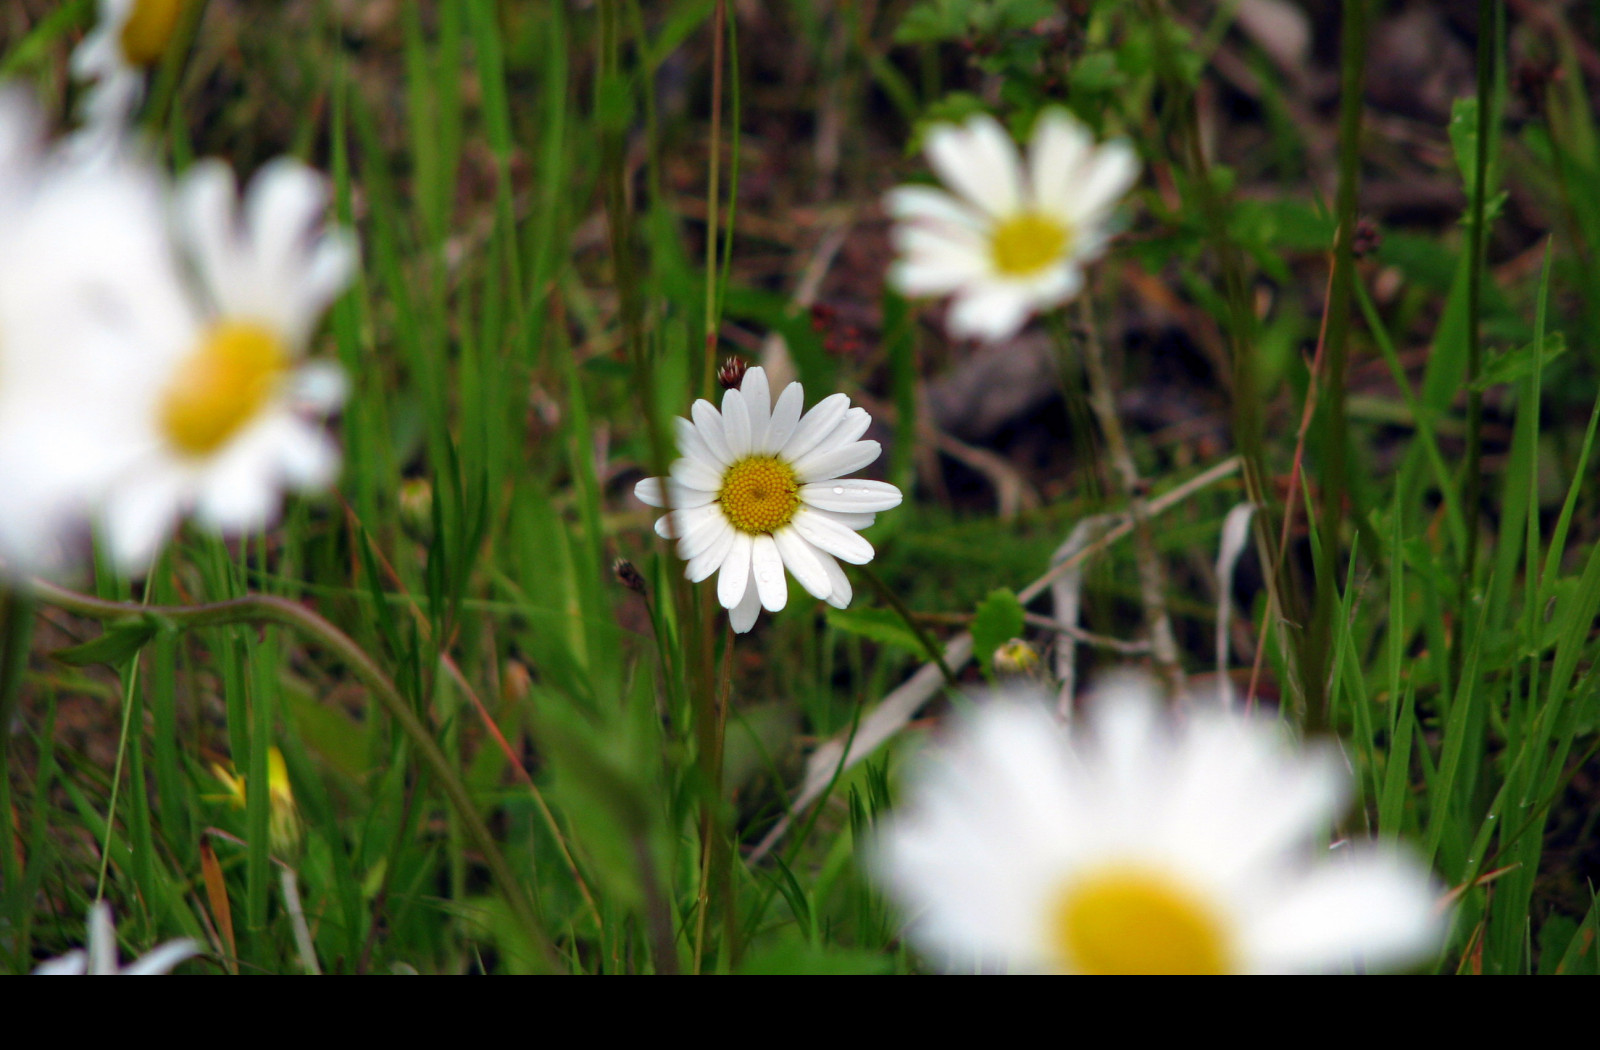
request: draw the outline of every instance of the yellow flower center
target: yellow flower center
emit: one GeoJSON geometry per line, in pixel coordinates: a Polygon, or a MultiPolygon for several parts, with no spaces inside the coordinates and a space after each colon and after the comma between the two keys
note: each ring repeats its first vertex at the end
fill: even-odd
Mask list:
{"type": "Polygon", "coordinates": [[[1085,974],[1225,974],[1233,971],[1233,949],[1224,924],[1216,909],[1167,876],[1136,867],[1114,866],[1073,882],[1059,896],[1052,917],[1055,946],[1067,971],[1085,974]]]}
{"type": "Polygon", "coordinates": [[[750,534],[772,533],[788,524],[800,506],[798,480],[792,467],[773,456],[751,456],[738,461],[726,470],[718,497],[726,517],[738,530],[750,534]]]}
{"type": "Polygon", "coordinates": [[[1022,212],[1000,223],[993,232],[991,248],[994,264],[1002,275],[1017,277],[1031,276],[1048,267],[1062,256],[1070,245],[1071,231],[1058,220],[1035,212],[1022,212]]]}
{"type": "Polygon", "coordinates": [[[288,356],[279,338],[269,330],[254,323],[224,322],[212,328],[199,348],[190,356],[166,391],[161,406],[161,429],[174,447],[191,456],[206,456],[216,451],[259,411],[263,404],[275,393],[287,368],[288,356]]]}
{"type": "Polygon", "coordinates": [[[130,65],[142,67],[153,66],[159,61],[170,42],[186,0],[136,0],[120,34],[120,43],[123,54],[130,65]]]}

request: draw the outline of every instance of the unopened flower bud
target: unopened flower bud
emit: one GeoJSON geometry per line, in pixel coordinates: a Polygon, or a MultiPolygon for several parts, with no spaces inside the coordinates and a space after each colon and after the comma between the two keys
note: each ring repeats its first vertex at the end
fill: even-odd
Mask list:
{"type": "Polygon", "coordinates": [[[744,376],[749,366],[741,357],[730,357],[723,362],[718,371],[717,379],[723,389],[740,389],[744,376]]]}

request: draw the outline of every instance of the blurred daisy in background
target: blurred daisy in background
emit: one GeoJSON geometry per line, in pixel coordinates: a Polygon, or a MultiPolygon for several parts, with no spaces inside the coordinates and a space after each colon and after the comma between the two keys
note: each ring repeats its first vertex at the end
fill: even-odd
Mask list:
{"type": "Polygon", "coordinates": [[[874,846],[871,867],[910,916],[909,936],[930,956],[949,966],[1002,966],[1021,971],[1090,974],[1316,972],[1353,966],[1390,967],[1423,960],[1440,948],[1439,890],[1419,863],[1379,848],[1327,850],[1318,845],[1347,800],[1347,776],[1332,750],[1290,748],[1275,724],[1213,709],[1164,714],[1145,682],[1127,680],[1100,690],[1082,727],[1069,733],[1046,712],[1043,698],[1004,694],[974,711],[912,779],[874,846]]]}
{"type": "Polygon", "coordinates": [[[129,121],[143,97],[147,74],[161,63],[175,33],[188,0],[99,0],[99,16],[95,26],[72,53],[71,68],[74,78],[87,84],[81,111],[83,121],[91,136],[114,135],[129,121]]]}
{"type": "Polygon", "coordinates": [[[907,296],[953,296],[946,323],[952,335],[996,341],[1012,337],[1032,315],[1075,297],[1084,285],[1083,267],[1104,252],[1112,209],[1136,181],[1139,165],[1131,146],[1118,140],[1097,146],[1088,130],[1062,109],[1041,112],[1035,124],[1025,165],[1010,137],[996,120],[986,115],[974,116],[961,125],[937,124],[927,131],[925,152],[935,172],[953,192],[917,185],[899,187],[888,194],[887,207],[896,223],[892,238],[899,257],[888,272],[891,283],[907,296]]]}
{"type": "Polygon", "coordinates": [[[112,426],[128,392],[127,378],[148,363],[126,322],[129,312],[121,305],[141,295],[147,283],[140,261],[165,254],[167,241],[162,223],[127,220],[162,208],[162,181],[154,170],[127,154],[90,166],[71,162],[62,146],[46,141],[33,99],[19,90],[0,88],[0,277],[0,573],[13,578],[62,568],[87,550],[85,520],[117,468],[122,436],[112,426]]]}
{"type": "Polygon", "coordinates": [[[335,364],[302,360],[321,314],[353,277],[357,256],[354,238],[347,230],[322,228],[329,187],[322,177],[297,161],[280,158],[258,172],[241,203],[231,169],[217,160],[198,163],[179,182],[171,208],[177,252],[130,263],[144,278],[141,296],[122,303],[128,328],[140,344],[143,367],[130,380],[118,419],[125,437],[123,467],[104,498],[100,516],[107,547],[122,570],[145,570],[182,515],[192,512],[202,526],[231,535],[260,529],[276,518],[282,489],[311,490],[328,486],[336,476],[341,456],[319,419],[343,404],[344,376],[335,364]]]}
{"type": "Polygon", "coordinates": [[[117,938],[109,905],[100,900],[92,906],[88,918],[88,941],[85,949],[77,949],[57,958],[42,963],[33,971],[33,975],[159,975],[168,973],[174,966],[200,953],[200,945],[187,938],[167,942],[125,967],[120,966],[118,959],[117,938]]]}
{"type": "Polygon", "coordinates": [[[694,402],[691,419],[675,419],[680,457],[670,467],[670,478],[647,478],[636,485],[635,496],[650,506],[670,509],[656,523],[657,534],[677,541],[678,554],[687,560],[686,578],[698,582],[718,572],[718,598],[737,633],[749,632],[762,608],[777,612],[787,605],[786,568],[811,595],[841,609],[848,606],[853,590],[838,561],[864,565],[875,555],[872,546],[857,533],[873,524],[877,513],[898,506],[903,498],[897,487],[880,481],[843,478],[878,459],[880,443],[861,439],[872,420],[843,393],[827,397],[802,416],[803,390],[799,383],[788,384],[774,405],[763,368],[746,371],[740,388],[725,391],[720,412],[706,399],[694,402]]]}

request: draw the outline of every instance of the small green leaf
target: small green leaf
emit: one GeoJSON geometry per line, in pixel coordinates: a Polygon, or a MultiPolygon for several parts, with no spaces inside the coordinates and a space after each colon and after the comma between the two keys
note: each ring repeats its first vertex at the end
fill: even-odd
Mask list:
{"type": "Polygon", "coordinates": [[[109,624],[101,636],[89,642],[55,651],[51,654],[54,659],[71,666],[82,666],[97,663],[104,663],[115,667],[137,653],[159,630],[159,623],[153,618],[141,617],[137,619],[118,621],[109,624]]]}
{"type": "MultiPolygon", "coordinates": [[[[1497,385],[1515,382],[1533,371],[1536,361],[1536,351],[1533,343],[1492,355],[1485,361],[1481,371],[1473,385],[1474,389],[1481,391],[1497,385]]],[[[1537,356],[1542,359],[1542,367],[1548,367],[1552,361],[1566,352],[1567,348],[1563,333],[1553,332],[1546,335],[1542,351],[1537,356]]]]}
{"type": "Polygon", "coordinates": [[[1000,588],[990,592],[987,598],[979,604],[971,631],[974,641],[974,653],[985,672],[990,672],[994,652],[1005,642],[1022,635],[1024,626],[1023,607],[1014,593],[1010,589],[1000,588]]]}
{"type": "Polygon", "coordinates": [[[919,657],[926,657],[926,650],[897,614],[890,610],[868,608],[841,610],[830,607],[827,611],[828,622],[834,628],[866,638],[877,643],[902,649],[919,657]]]}

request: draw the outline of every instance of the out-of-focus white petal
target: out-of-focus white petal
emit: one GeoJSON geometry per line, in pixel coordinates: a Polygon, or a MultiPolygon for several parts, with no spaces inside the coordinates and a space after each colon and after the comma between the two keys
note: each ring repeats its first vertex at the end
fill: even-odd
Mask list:
{"type": "Polygon", "coordinates": [[[1020,202],[1022,185],[1016,149],[1008,135],[992,117],[978,114],[959,127],[937,126],[928,132],[926,147],[928,159],[942,180],[972,204],[993,216],[1002,217],[1016,211],[1020,202]]]}

